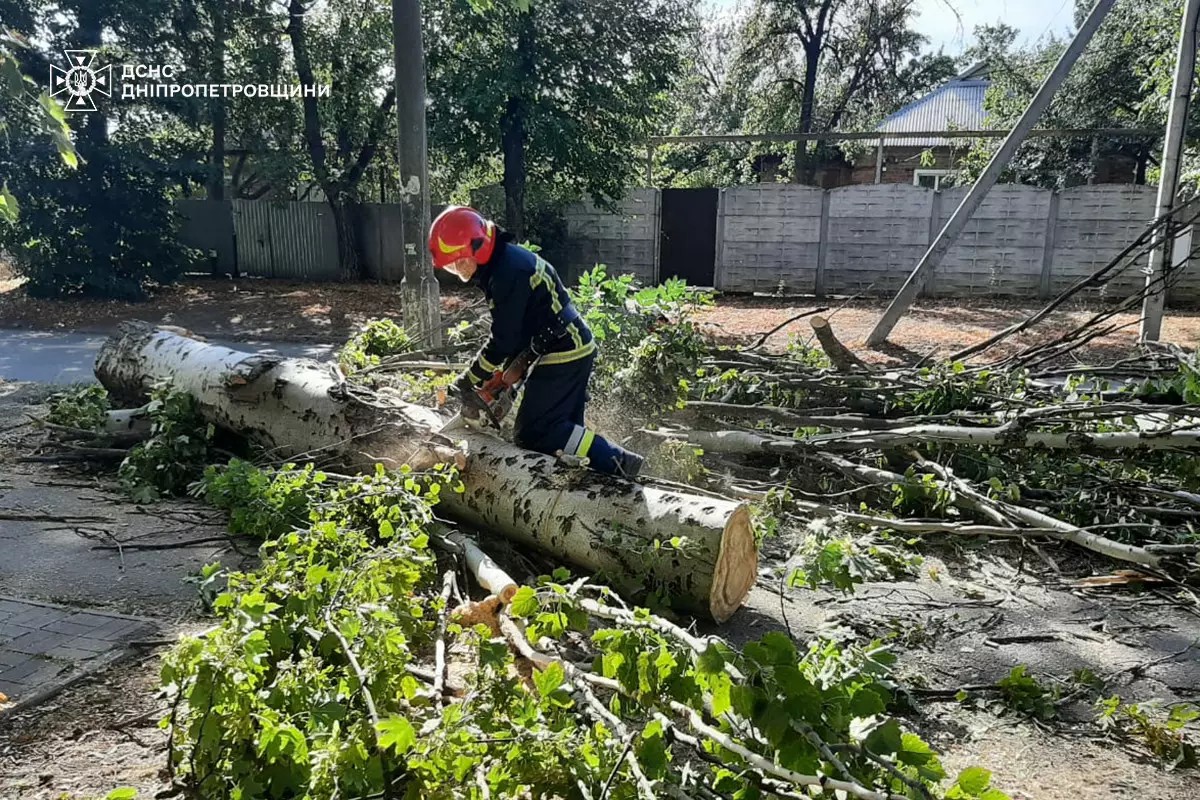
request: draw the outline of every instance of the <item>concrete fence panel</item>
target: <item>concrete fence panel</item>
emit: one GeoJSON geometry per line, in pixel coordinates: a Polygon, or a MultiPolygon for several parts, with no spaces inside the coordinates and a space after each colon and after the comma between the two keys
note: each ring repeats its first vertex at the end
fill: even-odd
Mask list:
{"type": "MultiPolygon", "coordinates": [[[[1073,188],[1061,191],[1051,271],[1051,293],[1055,295],[1104,266],[1139,238],[1153,218],[1158,190],[1154,187],[1131,185],[1098,185],[1073,188]]],[[[1087,296],[1093,299],[1099,296],[1116,299],[1127,295],[1144,285],[1145,276],[1137,270],[1147,262],[1145,257],[1111,283],[1097,291],[1090,290],[1087,296]]]]}
{"type": "Polygon", "coordinates": [[[606,212],[587,201],[569,206],[564,213],[568,240],[566,265],[557,265],[567,275],[574,277],[600,263],[608,265],[611,273],[632,273],[642,282],[651,283],[657,280],[657,267],[659,224],[659,192],[653,189],[637,189],[631,191],[618,205],[616,213],[606,212]]]}
{"type": "MultiPolygon", "coordinates": [[[[927,285],[925,293],[931,296],[996,296],[1036,299],[1040,291],[1053,196],[1051,191],[1022,185],[997,185],[988,194],[927,285]]],[[[944,227],[967,194],[969,187],[956,187],[942,192],[939,213],[934,225],[935,235],[944,227]]]]}
{"type": "Polygon", "coordinates": [[[838,294],[889,294],[899,289],[929,245],[931,221],[934,215],[935,192],[930,189],[900,184],[841,187],[830,192],[827,256],[824,272],[825,291],[838,294]]]}
{"type": "MultiPolygon", "coordinates": [[[[966,194],[965,187],[941,191],[899,184],[852,186],[827,191],[787,183],[724,188],[717,198],[715,285],[721,291],[890,296],[900,287],[966,194]]],[[[942,297],[1002,296],[1029,301],[1053,296],[1111,261],[1140,236],[1154,215],[1156,188],[1130,185],[1083,186],[1056,193],[1019,185],[999,185],[991,191],[926,287],[926,294],[942,297]]],[[[207,253],[217,270],[232,272],[234,263],[242,274],[300,280],[338,280],[337,231],[326,203],[182,200],[176,204],[182,218],[181,240],[207,253]]],[[[555,263],[567,280],[601,262],[614,274],[633,273],[642,283],[656,283],[660,274],[661,194],[653,189],[634,189],[612,214],[585,202],[566,208],[565,263],[555,263]]],[[[367,276],[394,283],[403,277],[400,206],[394,204],[367,204],[361,229],[367,276]]],[[[1174,258],[1181,272],[1170,300],[1176,303],[1200,303],[1200,277],[1180,246],[1174,258]]],[[[1118,299],[1138,290],[1144,284],[1144,256],[1111,285],[1088,296],[1118,299]]]]}
{"type": "Polygon", "coordinates": [[[739,292],[767,292],[781,289],[790,293],[814,293],[820,266],[822,227],[827,209],[825,192],[816,188],[790,184],[763,184],[725,189],[718,219],[718,262],[716,266],[716,287],[724,291],[739,292]]]}

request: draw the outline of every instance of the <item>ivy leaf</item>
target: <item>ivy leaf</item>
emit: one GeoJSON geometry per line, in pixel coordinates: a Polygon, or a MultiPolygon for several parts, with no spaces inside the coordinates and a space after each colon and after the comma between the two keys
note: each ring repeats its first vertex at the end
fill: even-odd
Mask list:
{"type": "Polygon", "coordinates": [[[105,796],[105,800],[135,800],[138,794],[138,790],[131,787],[120,787],[111,791],[105,796]]]}
{"type": "Polygon", "coordinates": [[[416,741],[416,733],[412,725],[405,717],[393,716],[379,722],[377,730],[380,747],[386,750],[392,750],[398,754],[402,755],[412,748],[416,741]]]}
{"type": "Polygon", "coordinates": [[[535,591],[530,587],[520,587],[512,599],[509,610],[512,615],[519,618],[527,618],[532,616],[538,612],[540,607],[535,591]]]}

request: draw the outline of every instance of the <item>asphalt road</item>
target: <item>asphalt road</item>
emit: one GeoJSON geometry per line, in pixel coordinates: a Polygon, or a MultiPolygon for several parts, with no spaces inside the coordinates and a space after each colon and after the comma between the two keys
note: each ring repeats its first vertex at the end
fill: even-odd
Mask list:
{"type": "MultiPolygon", "coordinates": [[[[93,366],[96,353],[106,337],[102,335],[0,329],[0,379],[10,381],[26,381],[57,384],[67,384],[93,381],[93,366]]],[[[212,339],[213,343],[241,350],[270,352],[292,357],[305,357],[324,360],[332,354],[335,346],[324,344],[254,342],[235,342],[212,339]]]]}

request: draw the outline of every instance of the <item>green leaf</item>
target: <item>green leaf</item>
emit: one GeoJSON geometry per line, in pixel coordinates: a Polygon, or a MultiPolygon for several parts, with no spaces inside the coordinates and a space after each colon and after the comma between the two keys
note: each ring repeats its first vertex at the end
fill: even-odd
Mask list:
{"type": "Polygon", "coordinates": [[[402,755],[412,748],[416,741],[416,733],[412,725],[405,717],[393,716],[379,722],[377,730],[380,747],[386,750],[391,750],[398,754],[402,755]]]}
{"type": "Polygon", "coordinates": [[[720,673],[724,670],[725,661],[724,657],[720,651],[715,645],[710,643],[697,659],[697,670],[700,674],[705,675],[720,673]]]}
{"type": "Polygon", "coordinates": [[[762,637],[761,643],[770,654],[773,665],[795,665],[799,659],[794,643],[790,637],[784,634],[776,632],[771,632],[762,637]]]}
{"type": "Polygon", "coordinates": [[[565,681],[565,673],[561,663],[554,662],[544,670],[534,672],[533,679],[540,695],[547,698],[551,696],[565,681]]]}
{"type": "Polygon", "coordinates": [[[532,588],[523,586],[518,589],[511,602],[509,610],[512,615],[519,618],[527,618],[532,616],[540,610],[540,605],[535,592],[532,588]]]}
{"type": "Polygon", "coordinates": [[[712,713],[718,718],[729,712],[732,708],[731,693],[732,681],[729,675],[722,672],[713,676],[711,681],[712,703],[712,713]]]}
{"type": "Polygon", "coordinates": [[[855,717],[868,717],[885,713],[886,705],[884,700],[871,686],[865,686],[858,689],[854,694],[850,703],[850,710],[855,717]]]}
{"type": "Polygon", "coordinates": [[[863,743],[864,747],[877,755],[890,756],[901,751],[903,747],[903,732],[897,721],[893,719],[888,719],[868,733],[863,743]]]}
{"type": "Polygon", "coordinates": [[[898,761],[903,764],[917,767],[921,775],[931,780],[940,780],[946,776],[936,755],[929,745],[914,733],[906,732],[902,735],[901,748],[897,755],[898,761]]]}
{"type": "Polygon", "coordinates": [[[11,223],[16,222],[20,210],[16,198],[10,193],[6,183],[0,189],[0,217],[11,223]]]}
{"type": "Polygon", "coordinates": [[[138,794],[138,790],[131,787],[120,787],[111,791],[105,796],[105,800],[134,800],[138,794]]]}
{"type": "Polygon", "coordinates": [[[47,94],[44,93],[39,96],[39,103],[49,116],[55,121],[64,125],[66,124],[66,117],[65,112],[61,105],[47,94]]]}
{"type": "Polygon", "coordinates": [[[651,779],[659,778],[665,774],[669,765],[667,746],[661,722],[653,720],[646,725],[636,747],[636,753],[638,761],[651,779]]]}
{"type": "Polygon", "coordinates": [[[967,768],[960,773],[956,781],[956,786],[970,797],[978,797],[990,786],[992,774],[989,770],[976,766],[967,768]]]}
{"type": "Polygon", "coordinates": [[[15,97],[21,95],[25,90],[25,82],[15,59],[10,57],[6,57],[0,56],[0,79],[4,81],[6,91],[10,96],[15,97]]]}

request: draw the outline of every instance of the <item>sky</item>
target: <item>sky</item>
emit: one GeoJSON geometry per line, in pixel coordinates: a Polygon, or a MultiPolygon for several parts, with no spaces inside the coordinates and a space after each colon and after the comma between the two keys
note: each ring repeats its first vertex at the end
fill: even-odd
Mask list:
{"type": "Polygon", "coordinates": [[[975,26],[1003,21],[1021,31],[1021,43],[1031,43],[1049,32],[1063,35],[1073,29],[1074,0],[918,0],[919,15],[915,27],[930,39],[932,50],[944,45],[947,54],[956,55],[973,43],[972,32],[975,26]],[[948,4],[953,6],[961,20],[949,9],[948,4]]]}
{"type": "MultiPolygon", "coordinates": [[[[949,55],[957,55],[973,43],[972,31],[976,25],[1003,21],[1021,30],[1020,44],[1031,43],[1047,33],[1064,34],[1073,28],[1074,0],[917,0],[918,16],[916,27],[930,39],[930,49],[935,51],[942,46],[949,55]],[[952,5],[957,15],[947,7],[952,5]]],[[[717,6],[735,6],[740,0],[715,0],[717,6]]]]}

